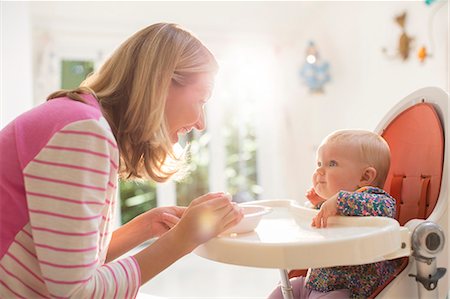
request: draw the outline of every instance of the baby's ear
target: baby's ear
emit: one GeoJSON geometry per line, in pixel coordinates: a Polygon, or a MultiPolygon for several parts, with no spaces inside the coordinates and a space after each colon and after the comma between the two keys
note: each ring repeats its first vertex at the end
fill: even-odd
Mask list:
{"type": "Polygon", "coordinates": [[[376,178],[377,174],[377,172],[375,168],[373,167],[369,167],[365,168],[363,173],[361,177],[360,186],[363,186],[372,185],[376,178]]]}

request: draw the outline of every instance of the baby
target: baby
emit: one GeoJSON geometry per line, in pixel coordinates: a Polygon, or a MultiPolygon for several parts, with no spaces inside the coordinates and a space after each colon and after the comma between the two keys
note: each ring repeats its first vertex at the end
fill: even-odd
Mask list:
{"type": "MultiPolygon", "coordinates": [[[[312,226],[318,228],[327,227],[327,221],[330,216],[338,215],[351,216],[380,216],[395,217],[395,199],[382,189],[388,173],[390,164],[390,153],[388,145],[382,137],[370,131],[356,130],[340,130],[331,134],[324,139],[317,152],[317,168],[313,175],[313,188],[307,193],[307,197],[313,206],[320,209],[319,213],[312,219],[312,226]]],[[[352,266],[343,266],[314,269],[309,269],[306,277],[300,277],[291,279],[294,294],[294,298],[332,298],[367,297],[380,285],[390,278],[394,272],[396,266],[394,261],[382,261],[375,263],[352,266]]],[[[282,298],[280,286],[271,293],[269,299],[282,298]]]]}

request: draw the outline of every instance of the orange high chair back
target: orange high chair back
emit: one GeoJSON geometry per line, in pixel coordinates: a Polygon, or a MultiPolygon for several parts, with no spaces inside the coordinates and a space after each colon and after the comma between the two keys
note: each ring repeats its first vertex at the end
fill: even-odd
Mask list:
{"type": "Polygon", "coordinates": [[[391,166],[384,189],[390,193],[397,201],[397,211],[396,218],[402,226],[411,219],[425,219],[431,214],[438,200],[442,177],[444,153],[444,135],[439,117],[432,104],[423,102],[411,107],[401,113],[387,126],[382,135],[389,145],[391,152],[391,166]]]}
{"type": "MultiPolygon", "coordinates": [[[[384,189],[390,193],[397,201],[397,209],[396,218],[402,226],[410,220],[415,219],[427,219],[433,211],[438,201],[442,181],[444,158],[444,134],[441,120],[433,104],[422,99],[422,101],[408,108],[396,116],[381,133],[389,145],[391,152],[391,165],[384,189]]],[[[405,269],[409,261],[409,257],[399,258],[400,263],[394,276],[372,294],[369,298],[374,298],[397,276],[405,269]]]]}

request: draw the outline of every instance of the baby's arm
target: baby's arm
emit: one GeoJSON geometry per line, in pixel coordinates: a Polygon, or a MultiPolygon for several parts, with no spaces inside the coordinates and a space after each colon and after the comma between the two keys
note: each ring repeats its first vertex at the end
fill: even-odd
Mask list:
{"type": "Polygon", "coordinates": [[[328,199],[324,202],[322,204],[320,208],[319,212],[313,219],[311,225],[314,227],[320,228],[323,227],[327,227],[327,221],[330,216],[333,216],[338,215],[338,207],[337,200],[338,193],[328,199]]]}
{"type": "Polygon", "coordinates": [[[312,226],[319,228],[327,226],[327,219],[331,216],[337,215],[354,216],[380,216],[395,217],[395,200],[386,193],[374,193],[377,191],[365,192],[353,192],[341,191],[327,200],[323,203],[318,214],[312,219],[312,226]]]}
{"type": "Polygon", "coordinates": [[[357,192],[352,192],[342,191],[338,193],[337,202],[339,214],[347,216],[380,216],[395,217],[395,200],[387,194],[379,193],[357,192]]]}

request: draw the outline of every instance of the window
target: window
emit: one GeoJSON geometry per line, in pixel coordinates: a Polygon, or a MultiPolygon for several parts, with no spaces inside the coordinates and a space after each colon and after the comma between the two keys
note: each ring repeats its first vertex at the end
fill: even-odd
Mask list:
{"type": "Polygon", "coordinates": [[[123,224],[129,221],[138,215],[153,208],[157,206],[156,191],[156,183],[149,181],[128,181],[120,180],[119,189],[120,187],[120,196],[121,202],[120,206],[121,210],[121,223],[123,224]]]}
{"type": "Polygon", "coordinates": [[[92,61],[82,60],[61,60],[61,89],[72,89],[77,88],[80,84],[89,74],[93,72],[94,68],[94,64],[92,61]]]}
{"type": "Polygon", "coordinates": [[[226,165],[225,174],[229,193],[233,194],[233,200],[237,202],[244,202],[258,199],[258,195],[262,189],[257,185],[256,142],[254,127],[251,123],[244,123],[237,118],[233,111],[229,110],[226,117],[227,121],[225,132],[226,148],[226,165]]]}
{"type": "Polygon", "coordinates": [[[193,130],[180,140],[180,144],[184,146],[189,143],[188,156],[187,175],[182,180],[176,184],[177,205],[185,206],[189,205],[192,200],[204,194],[209,192],[209,169],[208,167],[210,158],[209,147],[209,136],[208,132],[198,132],[193,130]]]}

